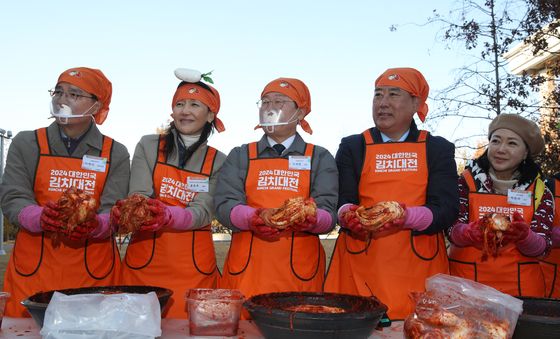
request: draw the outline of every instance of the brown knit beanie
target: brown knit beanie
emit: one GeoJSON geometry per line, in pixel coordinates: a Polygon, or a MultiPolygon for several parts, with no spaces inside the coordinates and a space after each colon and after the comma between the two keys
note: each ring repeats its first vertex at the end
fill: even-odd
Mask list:
{"type": "Polygon", "coordinates": [[[521,116],[516,114],[501,114],[492,120],[489,126],[488,133],[488,138],[490,139],[494,131],[498,129],[508,129],[514,132],[520,136],[529,148],[529,153],[533,158],[539,154],[544,150],[544,140],[541,134],[541,131],[536,123],[521,116]]]}

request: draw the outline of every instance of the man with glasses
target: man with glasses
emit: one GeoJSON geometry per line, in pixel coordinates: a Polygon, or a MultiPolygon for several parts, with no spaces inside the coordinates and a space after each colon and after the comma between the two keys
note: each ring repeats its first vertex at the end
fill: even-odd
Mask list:
{"type": "Polygon", "coordinates": [[[338,185],[336,165],[332,156],[326,149],[305,142],[296,130],[298,124],[307,133],[313,133],[305,118],[311,110],[310,94],[306,85],[298,79],[279,78],[266,85],[258,103],[260,122],[257,127],[261,127],[265,134],[259,141],[236,147],[229,154],[221,170],[214,199],[218,218],[223,225],[233,230],[232,242],[224,268],[220,287],[240,289],[246,297],[262,293],[289,291],[321,291],[325,269],[325,253],[317,235],[331,231],[335,224],[338,185]],[[304,225],[293,231],[280,230],[262,216],[273,211],[288,199],[293,197],[313,198],[317,206],[316,215],[304,225]]]}
{"type": "Polygon", "coordinates": [[[50,111],[55,121],[47,127],[31,131],[24,131],[15,136],[9,150],[5,172],[0,185],[0,198],[2,210],[11,223],[19,228],[5,277],[4,290],[12,294],[6,305],[6,315],[13,317],[30,317],[19,301],[40,291],[115,284],[120,261],[109,221],[109,213],[116,200],[126,197],[130,173],[129,154],[125,146],[102,134],[96,125],[104,122],[108,114],[112,91],[111,83],[100,70],[81,67],[67,70],[60,75],[55,88],[49,91],[52,98],[50,111]],[[97,213],[93,213],[69,231],[61,221],[62,211],[56,202],[69,187],[80,189],[95,199],[97,213]]]}

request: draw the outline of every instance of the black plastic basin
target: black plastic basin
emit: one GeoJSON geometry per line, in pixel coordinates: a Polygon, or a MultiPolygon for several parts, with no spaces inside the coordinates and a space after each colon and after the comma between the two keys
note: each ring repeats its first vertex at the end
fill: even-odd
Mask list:
{"type": "Polygon", "coordinates": [[[560,299],[533,298],[527,297],[519,297],[519,299],[523,300],[523,313],[519,316],[513,337],[514,339],[529,338],[533,339],[540,338],[560,338],[560,299]]]}
{"type": "Polygon", "coordinates": [[[302,338],[306,339],[313,338],[325,339],[330,338],[347,338],[352,339],[369,337],[378,324],[383,314],[387,311],[387,307],[374,297],[364,297],[351,295],[330,293],[296,292],[284,292],[282,293],[272,293],[253,296],[244,303],[244,307],[248,310],[254,322],[266,338],[302,338]],[[296,305],[317,305],[341,308],[345,311],[341,313],[326,313],[291,311],[285,309],[296,305]]]}
{"type": "Polygon", "coordinates": [[[22,301],[21,304],[25,306],[32,317],[39,326],[42,328],[46,309],[55,291],[68,295],[85,294],[94,294],[98,293],[105,294],[130,293],[141,294],[146,294],[150,292],[155,292],[160,304],[162,314],[166,304],[173,293],[171,290],[160,287],[148,286],[101,286],[99,287],[92,287],[69,289],[59,290],[55,290],[44,292],[40,292],[33,295],[22,301]]]}

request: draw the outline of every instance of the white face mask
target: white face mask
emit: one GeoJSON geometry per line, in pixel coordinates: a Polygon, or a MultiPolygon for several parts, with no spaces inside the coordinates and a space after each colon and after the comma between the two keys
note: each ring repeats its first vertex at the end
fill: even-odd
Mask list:
{"type": "Polygon", "coordinates": [[[58,119],[59,123],[63,124],[67,124],[69,119],[75,118],[79,118],[90,115],[93,120],[93,114],[89,112],[93,109],[97,102],[93,103],[91,107],[81,114],[74,114],[72,109],[70,106],[63,104],[60,105],[61,108],[55,109],[55,105],[51,102],[50,106],[50,110],[51,116],[58,119]]]}
{"type": "Polygon", "coordinates": [[[287,125],[293,123],[297,121],[297,110],[288,118],[282,113],[284,113],[282,109],[270,109],[260,113],[260,126],[272,126],[287,125]]]}
{"type": "Polygon", "coordinates": [[[260,126],[266,127],[268,132],[272,133],[274,130],[274,126],[288,125],[298,121],[297,114],[299,109],[294,112],[291,117],[287,118],[284,115],[282,109],[269,109],[260,113],[260,126]]]}

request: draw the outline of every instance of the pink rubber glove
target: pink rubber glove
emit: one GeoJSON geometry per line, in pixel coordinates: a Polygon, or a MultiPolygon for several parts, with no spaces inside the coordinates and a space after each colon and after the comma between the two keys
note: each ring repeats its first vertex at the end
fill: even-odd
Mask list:
{"type": "Polygon", "coordinates": [[[65,227],[65,224],[56,219],[60,217],[60,215],[58,206],[56,202],[48,201],[43,208],[41,218],[41,227],[44,231],[57,232],[64,231],[65,227]]]}
{"type": "Polygon", "coordinates": [[[512,221],[509,229],[503,232],[503,237],[502,244],[504,245],[508,243],[515,243],[516,247],[523,255],[533,257],[541,255],[545,251],[546,245],[546,240],[541,236],[532,231],[521,215],[517,212],[515,212],[512,217],[512,221]]]}
{"type": "Polygon", "coordinates": [[[433,220],[433,215],[432,211],[428,208],[424,206],[415,206],[406,208],[405,213],[404,224],[404,228],[413,230],[417,231],[421,231],[425,230],[429,226],[430,226],[433,220]]]}
{"type": "Polygon", "coordinates": [[[246,205],[240,204],[233,207],[230,213],[230,218],[232,225],[239,229],[247,232],[250,228],[251,221],[257,209],[246,205]]]}
{"type": "Polygon", "coordinates": [[[359,206],[354,204],[348,203],[340,207],[337,214],[338,216],[338,221],[340,226],[345,227],[347,226],[347,222],[355,217],[355,213],[347,213],[350,211],[355,212],[355,211],[359,206]]]}
{"type": "Polygon", "coordinates": [[[510,227],[505,231],[503,231],[502,246],[510,243],[516,243],[524,240],[528,237],[531,232],[530,227],[524,220],[522,216],[517,212],[515,212],[512,217],[512,221],[510,227]]]}
{"type": "Polygon", "coordinates": [[[113,227],[117,228],[120,224],[121,212],[120,208],[121,208],[125,200],[126,199],[120,199],[122,200],[117,200],[115,204],[111,209],[110,216],[110,222],[113,227]]]}
{"type": "Polygon", "coordinates": [[[22,209],[18,215],[18,221],[20,226],[28,231],[32,233],[39,233],[43,231],[41,224],[41,215],[43,212],[43,207],[36,205],[28,205],[22,209]]]}
{"type": "Polygon", "coordinates": [[[66,236],[70,239],[75,241],[79,241],[84,240],[90,237],[90,234],[94,231],[99,227],[99,223],[97,217],[91,219],[80,224],[75,227],[70,231],[66,232],[66,236]]]}
{"type": "Polygon", "coordinates": [[[168,224],[168,227],[175,230],[184,231],[191,230],[193,226],[192,221],[193,217],[191,212],[187,209],[179,206],[166,206],[171,218],[168,224]]]}
{"type": "Polygon", "coordinates": [[[317,208],[317,212],[313,223],[308,217],[308,224],[298,230],[316,234],[327,233],[332,230],[331,223],[332,225],[332,217],[330,213],[322,209],[317,208]]]}
{"type": "Polygon", "coordinates": [[[391,235],[396,233],[402,230],[405,226],[405,221],[408,211],[406,205],[402,203],[399,203],[403,210],[404,210],[404,214],[401,218],[395,219],[392,221],[388,222],[371,233],[372,238],[377,239],[391,235]]]}
{"type": "Polygon", "coordinates": [[[277,241],[283,233],[281,231],[275,228],[267,226],[266,225],[263,219],[259,216],[262,209],[257,209],[253,215],[251,221],[249,225],[249,229],[257,236],[262,239],[268,241],[277,241]]]}
{"type": "Polygon", "coordinates": [[[552,247],[556,248],[560,248],[560,226],[554,226],[552,232],[552,247]]]}
{"type": "Polygon", "coordinates": [[[140,231],[150,231],[154,232],[168,225],[171,219],[171,214],[169,210],[165,204],[159,200],[150,198],[147,203],[149,205],[148,208],[153,214],[153,218],[148,222],[140,227],[140,231]]]}
{"type": "Polygon", "coordinates": [[[532,231],[529,231],[528,236],[524,239],[515,243],[517,248],[523,255],[531,257],[535,257],[543,254],[546,248],[546,241],[543,237],[532,231]]]}
{"type": "Polygon", "coordinates": [[[355,212],[359,206],[352,204],[345,204],[340,208],[338,212],[339,220],[340,225],[350,231],[350,236],[356,239],[360,240],[365,241],[369,239],[369,233],[363,226],[360,222],[355,212]]]}
{"type": "Polygon", "coordinates": [[[454,244],[461,247],[472,246],[476,247],[477,249],[482,250],[483,246],[483,234],[480,228],[478,221],[474,221],[468,224],[462,223],[457,223],[453,228],[451,235],[451,239],[454,244]]]}
{"type": "Polygon", "coordinates": [[[293,223],[290,227],[292,230],[299,231],[303,232],[308,230],[315,226],[317,222],[317,212],[313,215],[308,215],[304,221],[300,223],[293,223]]]}
{"type": "Polygon", "coordinates": [[[100,214],[96,216],[98,224],[97,228],[94,229],[89,235],[90,238],[95,239],[105,239],[112,235],[113,231],[113,229],[109,221],[110,217],[111,216],[107,213],[103,213],[105,214],[100,214]]]}

